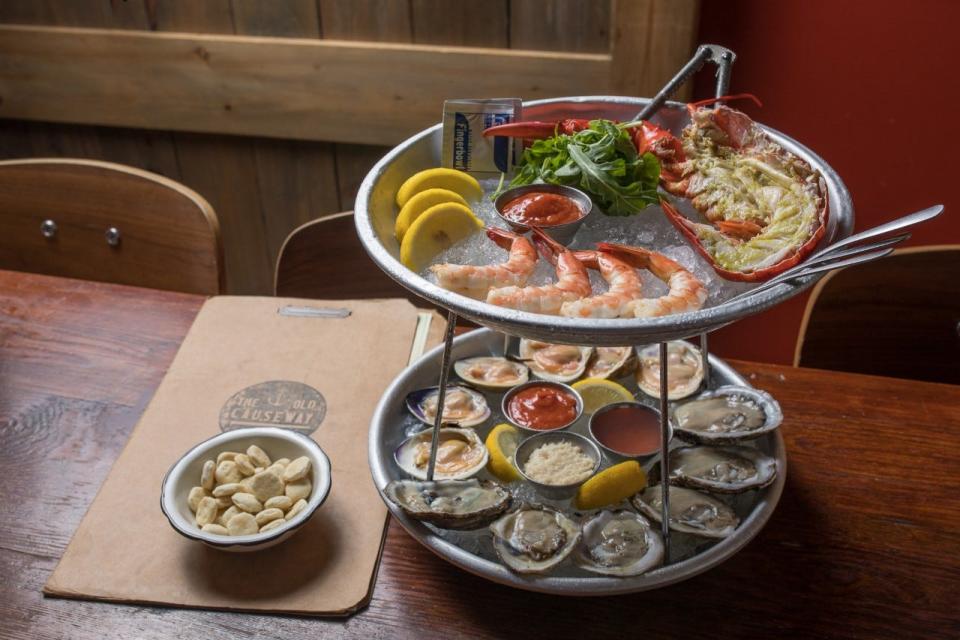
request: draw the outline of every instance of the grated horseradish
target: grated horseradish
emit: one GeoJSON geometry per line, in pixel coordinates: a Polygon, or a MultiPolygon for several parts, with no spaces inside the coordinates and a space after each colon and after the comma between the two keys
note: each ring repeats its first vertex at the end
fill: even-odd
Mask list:
{"type": "Polygon", "coordinates": [[[573,484],[584,480],[592,475],[595,464],[594,460],[583,452],[577,445],[566,441],[543,444],[532,452],[524,466],[524,473],[531,479],[542,484],[559,486],[573,484]]]}

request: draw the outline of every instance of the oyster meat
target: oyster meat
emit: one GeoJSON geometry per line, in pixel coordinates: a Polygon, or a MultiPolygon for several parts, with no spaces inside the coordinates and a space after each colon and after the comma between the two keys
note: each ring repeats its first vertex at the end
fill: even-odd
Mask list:
{"type": "Polygon", "coordinates": [[[782,420],[782,413],[778,404],[769,394],[749,387],[725,386],[702,394],[696,398],[678,405],[671,411],[671,422],[677,436],[689,442],[708,444],[715,443],[721,444],[753,439],[776,429],[782,420]]]}
{"type": "MultiPolygon", "coordinates": [[[[704,370],[701,352],[689,342],[679,340],[669,342],[667,348],[668,360],[667,364],[668,392],[668,400],[678,400],[692,395],[700,386],[703,380],[704,370]]],[[[654,398],[660,398],[660,368],[659,345],[655,344],[639,349],[639,362],[636,378],[640,390],[654,398]]]]}
{"type": "Polygon", "coordinates": [[[615,378],[628,375],[636,369],[637,359],[633,346],[625,347],[597,347],[593,355],[590,359],[583,377],[592,378],[615,378]]]}
{"type": "Polygon", "coordinates": [[[777,461],[754,448],[739,446],[716,447],[710,446],[681,447],[670,452],[670,483],[672,484],[721,493],[739,493],[768,486],[776,479],[777,461]]]}
{"type": "Polygon", "coordinates": [[[459,377],[469,383],[481,388],[493,390],[500,390],[512,387],[527,382],[529,377],[529,369],[525,364],[513,361],[503,357],[484,356],[463,359],[454,362],[454,370],[459,377]]]}
{"type": "Polygon", "coordinates": [[[475,529],[485,526],[508,509],[511,503],[511,493],[499,484],[487,480],[468,479],[464,480],[441,480],[432,482],[411,480],[398,480],[390,482],[384,490],[386,496],[410,517],[446,529],[464,530],[475,529]]]}
{"type": "MultiPolygon", "coordinates": [[[[440,430],[434,479],[463,479],[474,475],[484,468],[488,460],[488,450],[473,429],[446,427],[440,430]]],[[[402,443],[395,452],[394,457],[399,467],[411,476],[422,480],[426,479],[432,442],[433,429],[429,429],[414,435],[402,443]]]]}
{"type": "Polygon", "coordinates": [[[610,511],[605,509],[587,521],[582,525],[582,539],[574,558],[579,567],[595,573],[618,576],[636,576],[662,564],[664,547],[660,534],[653,530],[648,520],[635,512],[624,510],[610,511]]]}
{"type": "MultiPolygon", "coordinates": [[[[453,423],[462,427],[470,427],[478,425],[485,421],[491,414],[488,404],[484,396],[475,390],[461,385],[452,384],[447,386],[443,411],[442,423],[453,423]]],[[[420,420],[430,426],[434,425],[438,407],[439,391],[438,387],[431,387],[411,392],[406,399],[406,405],[409,411],[420,420]]]]}
{"type": "MultiPolygon", "coordinates": [[[[739,524],[739,519],[728,505],[710,496],[691,489],[672,486],[669,489],[669,526],[671,530],[709,538],[725,538],[732,534],[739,524]]],[[[657,522],[661,522],[662,494],[662,485],[654,485],[635,495],[630,501],[639,511],[657,522]]]]}
{"type": "Polygon", "coordinates": [[[519,354],[521,359],[527,362],[532,373],[538,378],[550,381],[566,383],[575,380],[583,375],[593,351],[593,347],[582,347],[566,345],[557,345],[531,340],[521,339],[519,347],[519,354]]]}
{"type": "Polygon", "coordinates": [[[543,573],[553,568],[565,559],[577,545],[581,536],[580,528],[577,522],[558,511],[547,507],[537,506],[524,506],[519,510],[506,514],[491,524],[489,528],[493,535],[493,545],[502,562],[517,573],[543,573]]]}

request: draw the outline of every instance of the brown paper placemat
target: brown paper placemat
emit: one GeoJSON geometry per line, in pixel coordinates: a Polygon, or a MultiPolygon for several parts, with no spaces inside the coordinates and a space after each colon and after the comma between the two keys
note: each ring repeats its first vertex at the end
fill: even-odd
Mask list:
{"type": "MultiPolygon", "coordinates": [[[[367,463],[367,434],[372,413],[387,385],[407,364],[417,324],[417,311],[407,300],[321,301],[225,296],[210,299],[201,309],[169,370],[45,586],[44,593],[64,597],[208,608],[345,616],[370,601],[386,520],[386,510],[372,482],[367,463]],[[233,395],[253,385],[276,380],[302,382],[321,393],[326,403],[326,415],[312,435],[332,461],[332,490],[326,502],[297,534],[274,548],[247,554],[221,552],[182,537],[169,525],[158,506],[161,481],[168,468],[195,444],[218,433],[222,409],[233,395]],[[347,318],[290,317],[277,314],[286,305],[350,309],[347,318]]],[[[435,318],[428,342],[436,343],[439,323],[435,318]]]]}

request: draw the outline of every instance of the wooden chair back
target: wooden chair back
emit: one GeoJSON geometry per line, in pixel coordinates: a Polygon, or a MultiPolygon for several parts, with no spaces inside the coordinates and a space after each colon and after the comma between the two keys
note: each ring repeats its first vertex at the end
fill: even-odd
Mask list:
{"type": "Polygon", "coordinates": [[[344,212],[305,223],[289,234],[281,248],[277,261],[273,290],[277,296],[328,299],[408,298],[419,306],[428,306],[426,302],[412,294],[380,270],[366,253],[356,233],[353,212],[344,212]]]}
{"type": "Polygon", "coordinates": [[[192,190],[167,178],[139,169],[100,161],[55,158],[0,161],[0,268],[193,293],[216,294],[224,290],[223,252],[216,214],[206,200],[192,190]]]}
{"type": "Polygon", "coordinates": [[[911,248],[897,251],[888,258],[832,273],[818,283],[809,299],[801,327],[794,360],[794,365],[945,383],[960,384],[960,245],[911,248]]]}

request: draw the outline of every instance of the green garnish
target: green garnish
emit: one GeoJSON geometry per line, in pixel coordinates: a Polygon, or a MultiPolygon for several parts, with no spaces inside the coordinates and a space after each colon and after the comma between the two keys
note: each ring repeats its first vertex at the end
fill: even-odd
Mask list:
{"type": "Polygon", "coordinates": [[[510,184],[510,188],[535,183],[547,183],[577,187],[585,191],[606,214],[612,216],[630,216],[659,201],[657,189],[660,173],[660,163],[652,153],[638,154],[624,126],[605,120],[591,120],[587,129],[571,135],[559,134],[536,142],[524,151],[518,172],[510,184]]]}

